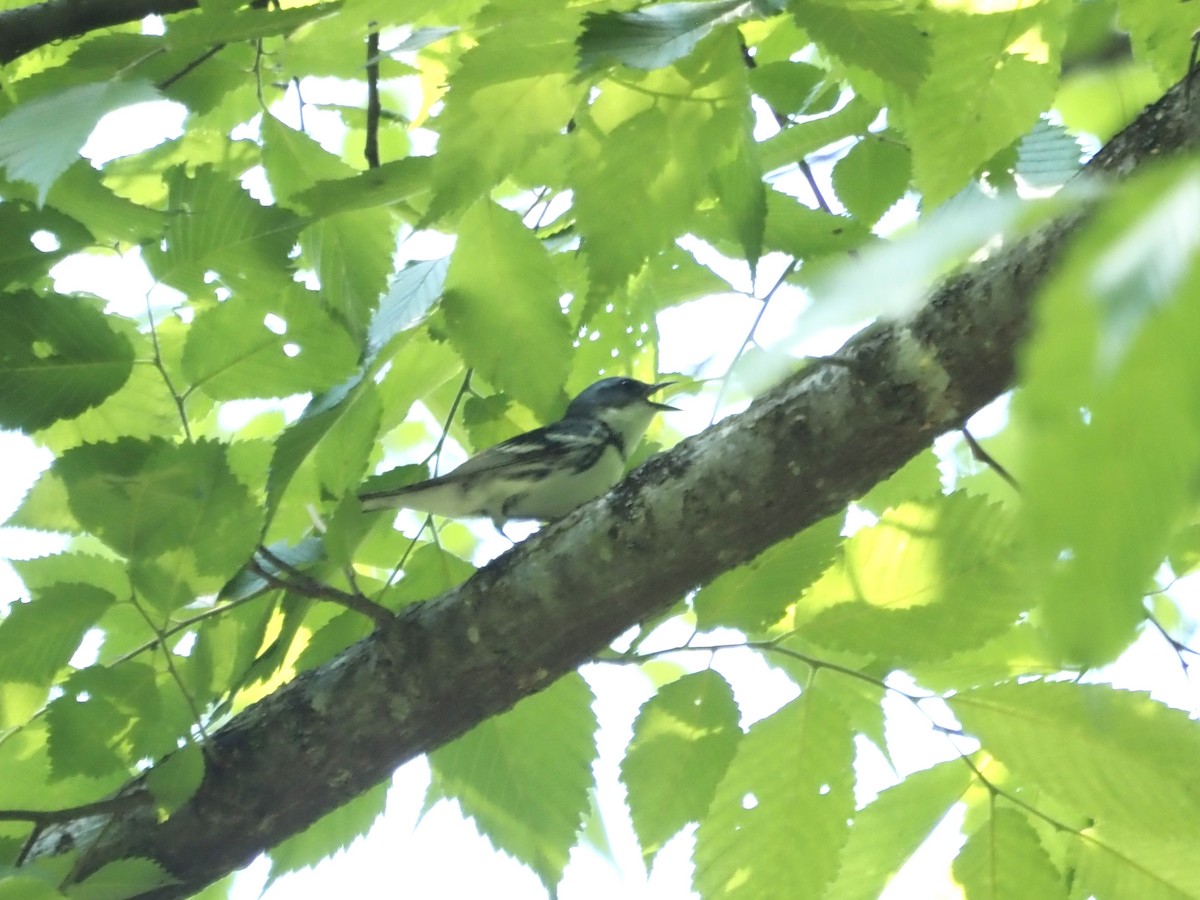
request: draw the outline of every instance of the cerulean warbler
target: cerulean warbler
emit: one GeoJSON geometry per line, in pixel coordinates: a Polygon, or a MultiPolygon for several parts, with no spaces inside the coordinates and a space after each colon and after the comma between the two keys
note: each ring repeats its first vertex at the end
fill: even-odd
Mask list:
{"type": "Polygon", "coordinates": [[[514,519],[556,519],[606,492],[622,478],[629,457],[658,411],[677,408],[648,398],[673,382],[650,384],[626,377],[609,377],[592,384],[570,402],[561,420],[516,436],[477,454],[450,473],[400,488],[358,494],[365,511],[398,507],[454,518],[489,517],[500,532],[504,521],[514,519]]]}

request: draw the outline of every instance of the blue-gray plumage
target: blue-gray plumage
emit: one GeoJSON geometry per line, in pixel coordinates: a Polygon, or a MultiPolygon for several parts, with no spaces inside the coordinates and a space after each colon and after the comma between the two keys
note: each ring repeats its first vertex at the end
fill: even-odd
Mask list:
{"type": "Polygon", "coordinates": [[[672,382],[649,384],[630,378],[609,377],[591,385],[570,402],[562,419],[545,426],[516,436],[477,454],[448,474],[397,489],[359,494],[363,509],[407,508],[453,518],[489,517],[499,529],[504,521],[515,519],[556,519],[606,492],[621,479],[630,455],[658,411],[676,409],[648,398],[672,382]]]}

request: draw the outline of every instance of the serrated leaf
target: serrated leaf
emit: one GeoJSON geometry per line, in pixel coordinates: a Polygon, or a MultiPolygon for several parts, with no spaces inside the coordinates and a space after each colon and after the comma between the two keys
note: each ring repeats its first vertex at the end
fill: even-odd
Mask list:
{"type": "Polygon", "coordinates": [[[112,745],[116,737],[127,724],[127,718],[110,704],[99,700],[78,701],[74,698],[61,697],[48,706],[45,717],[49,732],[48,751],[52,766],[51,779],[55,780],[77,775],[99,778],[127,771],[127,762],[112,745]]]}
{"type": "Polygon", "coordinates": [[[749,563],[723,574],[700,590],[693,601],[698,629],[707,630],[723,626],[737,628],[750,632],[760,632],[781,618],[788,607],[829,566],[841,541],[842,516],[831,516],[793,537],[773,546],[749,563]]]}
{"type": "Polygon", "coordinates": [[[153,889],[180,883],[159,862],[146,858],[126,858],[107,863],[80,882],[71,886],[70,893],[71,900],[122,900],[147,893],[153,889]]]}
{"type": "Polygon", "coordinates": [[[1065,183],[1079,172],[1083,150],[1078,140],[1062,126],[1041,119],[1033,129],[1019,141],[1017,148],[1018,160],[1015,173],[1033,187],[1042,188],[1056,187],[1065,183]]]}
{"type": "Polygon", "coordinates": [[[1170,838],[1101,826],[1087,829],[1077,842],[1078,852],[1075,873],[1078,886],[1076,896],[1093,896],[1105,899],[1136,898],[1140,900],[1190,900],[1200,895],[1200,874],[1193,862],[1191,849],[1195,844],[1195,837],[1170,838]]]}
{"type": "Polygon", "coordinates": [[[1014,809],[997,806],[979,829],[969,836],[953,865],[955,880],[964,887],[968,900],[1024,900],[1031,897],[1065,899],[1068,895],[1068,886],[1049,858],[1036,833],[1022,814],[1014,809]]]}
{"type": "Polygon", "coordinates": [[[87,229],[78,221],[52,208],[35,209],[31,204],[19,202],[5,202],[0,208],[0,232],[6,236],[4,244],[0,248],[0,290],[12,285],[30,284],[47,275],[52,267],[63,258],[90,244],[92,239],[87,229]],[[43,236],[54,241],[41,240],[43,236]]]}
{"type": "Polygon", "coordinates": [[[854,863],[842,866],[826,897],[830,900],[872,900],[882,895],[887,883],[929,836],[933,829],[961,798],[973,780],[972,770],[962,760],[954,759],[910,775],[903,781],[881,792],[878,797],[855,815],[843,857],[854,863]]]}
{"type": "Polygon", "coordinates": [[[292,200],[315,215],[324,216],[353,210],[398,204],[429,190],[433,157],[405,157],[353,175],[318,177],[314,184],[293,194],[292,200]]]}
{"type": "Polygon", "coordinates": [[[75,161],[95,126],[105,114],[121,107],[160,99],[157,91],[149,82],[114,80],[75,86],[19,104],[0,120],[0,165],[6,169],[9,177],[30,183],[37,188],[39,205],[43,204],[51,187],[60,175],[75,161]]]}
{"type": "Polygon", "coordinates": [[[912,148],[914,181],[928,205],[938,205],[962,189],[979,167],[1031,129],[1052,101],[1057,82],[1057,61],[1064,30],[1059,26],[1060,4],[1041,4],[1001,14],[964,16],[953,12],[928,15],[933,36],[933,53],[929,76],[921,85],[910,108],[900,108],[896,114],[912,148]],[[972,124],[969,128],[960,127],[965,120],[972,124]]]}
{"type": "Polygon", "coordinates": [[[368,331],[368,356],[372,358],[381,352],[394,337],[417,324],[426,317],[443,292],[450,261],[449,256],[433,260],[411,262],[396,274],[381,301],[368,331]]]}
{"type": "Polygon", "coordinates": [[[520,14],[510,6],[503,21],[483,35],[478,45],[464,54],[459,69],[450,76],[445,111],[435,119],[441,136],[433,166],[434,195],[427,218],[431,222],[471,205],[553,140],[560,140],[587,89],[585,83],[573,78],[578,10],[557,11],[544,5],[520,14]]]}
{"type": "Polygon", "coordinates": [[[806,259],[832,254],[841,254],[858,248],[870,239],[870,230],[865,222],[807,207],[792,197],[769,191],[767,195],[767,217],[765,227],[765,245],[770,250],[777,250],[806,259]]]}
{"type": "Polygon", "coordinates": [[[386,805],[389,784],[385,781],[324,816],[300,833],[287,839],[270,851],[271,867],[267,882],[267,887],[284,874],[312,866],[336,852],[345,849],[356,839],[365,834],[384,811],[386,805]]]}
{"type": "Polygon", "coordinates": [[[66,896],[58,891],[49,883],[31,875],[17,874],[0,876],[0,900],[66,900],[66,896]]]}
{"type": "Polygon", "coordinates": [[[878,115],[878,109],[863,98],[855,96],[843,106],[827,115],[791,124],[762,143],[759,152],[764,171],[770,172],[785,166],[794,165],[816,151],[848,138],[865,134],[878,115]]]}
{"type": "Polygon", "coordinates": [[[189,328],[183,356],[183,370],[194,388],[199,388],[214,399],[225,400],[258,397],[283,397],[298,393],[323,391],[332,387],[356,371],[359,352],[355,340],[320,307],[317,295],[296,286],[280,295],[264,298],[232,298],[199,314],[189,328]]]}
{"type": "Polygon", "coordinates": [[[0,295],[0,427],[33,432],[62,419],[70,419],[101,403],[124,385],[132,372],[134,351],[127,337],[111,329],[105,315],[87,299],[24,292],[0,295]]]}
{"type": "Polygon", "coordinates": [[[450,263],[442,305],[450,341],[461,353],[466,363],[497,387],[512,395],[547,420],[560,410],[562,390],[570,365],[570,330],[561,308],[555,274],[548,256],[532,233],[522,225],[518,216],[485,200],[472,207],[462,218],[456,248],[450,263]],[[507,340],[497,340],[497,335],[508,335],[507,340]]]}
{"type": "Polygon", "coordinates": [[[847,0],[838,4],[809,0],[800,0],[789,7],[799,25],[820,45],[849,65],[870,71],[909,94],[914,92],[930,67],[929,37],[909,4],[901,0],[847,0]]]}
{"type": "Polygon", "coordinates": [[[910,503],[891,509],[877,524],[856,533],[844,544],[844,558],[811,587],[797,606],[798,631],[807,639],[834,649],[879,655],[891,666],[945,657],[968,646],[975,646],[1013,626],[1029,601],[1020,587],[1012,558],[1012,519],[1002,508],[960,493],[921,504],[910,503]]]}
{"type": "Polygon", "coordinates": [[[211,166],[201,166],[190,176],[180,168],[166,174],[170,195],[167,227],[160,244],[145,244],[142,255],[154,276],[184,292],[202,295],[211,291],[205,274],[215,270],[232,289],[255,293],[286,288],[292,282],[289,254],[296,240],[300,223],[294,214],[278,207],[265,207],[253,199],[235,180],[211,166]]]}
{"type": "Polygon", "coordinates": [[[230,470],[223,445],[208,440],[179,446],[162,440],[123,439],[112,443],[87,445],[65,452],[51,468],[64,481],[72,511],[81,524],[124,556],[149,558],[176,548],[189,548],[200,572],[227,577],[233,574],[257,543],[262,511],[230,470]]]}
{"type": "MultiPolygon", "coordinates": [[[[394,247],[391,218],[386,210],[369,207],[332,213],[305,227],[299,235],[304,260],[316,270],[321,286],[320,296],[329,309],[356,339],[365,334],[367,324],[385,286],[394,247]]],[[[267,117],[263,123],[264,165],[275,193],[285,202],[299,206],[296,196],[321,181],[345,178],[355,173],[352,169],[306,134],[286,127],[273,117],[267,117]]]]}
{"type": "Polygon", "coordinates": [[[199,788],[204,778],[205,766],[204,753],[197,744],[189,743],[158,763],[146,773],[146,786],[154,796],[160,810],[169,815],[189,800],[199,788]]]}
{"type": "Polygon", "coordinates": [[[49,685],[57,672],[66,665],[77,649],[85,633],[117,599],[110,593],[92,584],[55,583],[38,589],[34,601],[12,604],[0,625],[0,679],[39,685],[49,685]]]}
{"type": "Polygon", "coordinates": [[[578,38],[579,64],[581,72],[592,71],[614,61],[636,68],[650,70],[664,67],[689,54],[700,40],[709,34],[716,25],[740,19],[754,12],[753,4],[744,0],[708,0],[704,2],[661,3],[626,12],[616,11],[589,14],[585,17],[583,30],[578,38]]]}
{"type": "Polygon", "coordinates": [[[1191,763],[1200,753],[1200,726],[1185,713],[1162,706],[1146,695],[1097,685],[1034,682],[982,688],[959,694],[946,701],[965,729],[979,738],[984,749],[1002,762],[1015,778],[1026,780],[1076,811],[1079,816],[1151,836],[1200,840],[1200,775],[1191,763]]]}
{"type": "Polygon", "coordinates": [[[575,193],[575,210],[589,269],[589,310],[616,290],[621,291],[649,258],[667,249],[675,238],[687,231],[697,202],[705,195],[709,174],[733,160],[744,139],[745,111],[749,103],[749,87],[735,28],[724,26],[677,66],[648,72],[634,85],[611,84],[577,119],[578,126],[572,135],[571,183],[575,193]],[[636,197],[641,214],[635,216],[615,215],[613,196],[636,197]]]}
{"type": "Polygon", "coordinates": [[[1200,338],[1200,312],[1192,300],[1200,269],[1200,235],[1191,227],[1190,210],[1200,199],[1200,174],[1190,165],[1160,170],[1125,186],[1087,223],[1040,300],[1036,333],[1025,351],[1025,389],[1014,399],[1013,412],[1023,444],[1017,468],[1022,485],[1021,530],[1026,539],[1025,572],[1044,601],[1040,617],[1053,646],[1070,661],[1087,667],[1108,663],[1131,643],[1144,616],[1143,595],[1167,551],[1173,524],[1191,513],[1200,448],[1200,421],[1191,402],[1200,387],[1200,363],[1194,350],[1200,338]]]}
{"type": "Polygon", "coordinates": [[[596,752],[594,737],[596,723],[590,690],[579,674],[571,673],[538,694],[528,697],[507,713],[482,722],[463,737],[429,754],[433,778],[428,799],[454,798],[494,845],[530,867],[550,890],[559,882],[577,833],[590,806],[589,791],[593,784],[591,768],[596,752]]]}
{"type": "Polygon", "coordinates": [[[849,834],[848,821],[853,812],[852,736],[840,708],[818,688],[809,688],[801,697],[751,727],[743,739],[696,834],[696,887],[705,898],[787,898],[821,896],[837,871],[839,857],[849,834]]]}
{"type": "Polygon", "coordinates": [[[832,177],[835,193],[853,216],[867,223],[874,223],[906,193],[911,173],[911,156],[907,148],[896,141],[869,136],[858,142],[835,166],[832,177]]]}
{"type": "Polygon", "coordinates": [[[739,711],[728,683],[716,671],[706,670],[668,684],[642,706],[634,725],[633,739],[621,764],[621,779],[624,784],[633,825],[648,866],[663,845],[687,823],[702,821],[740,741],[739,711]]]}

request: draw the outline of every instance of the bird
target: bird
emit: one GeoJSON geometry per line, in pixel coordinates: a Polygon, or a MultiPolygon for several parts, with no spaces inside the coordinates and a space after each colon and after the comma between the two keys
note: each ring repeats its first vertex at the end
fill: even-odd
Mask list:
{"type": "Polygon", "coordinates": [[[399,507],[452,518],[489,518],[503,536],[503,523],[514,519],[554,520],[608,491],[623,477],[628,460],[657,412],[678,409],[649,397],[674,383],[669,381],[650,384],[628,377],[607,377],[590,385],[571,401],[561,419],[542,427],[522,433],[478,453],[449,473],[403,487],[357,494],[364,512],[399,507]]]}

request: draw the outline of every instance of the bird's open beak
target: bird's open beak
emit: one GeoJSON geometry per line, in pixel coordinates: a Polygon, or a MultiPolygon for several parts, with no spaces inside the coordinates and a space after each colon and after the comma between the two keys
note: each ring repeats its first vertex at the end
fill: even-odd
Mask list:
{"type": "Polygon", "coordinates": [[[676,383],[674,382],[661,382],[649,386],[646,392],[647,396],[646,399],[648,403],[657,409],[667,411],[680,411],[676,407],[649,399],[649,395],[676,383]]]}

